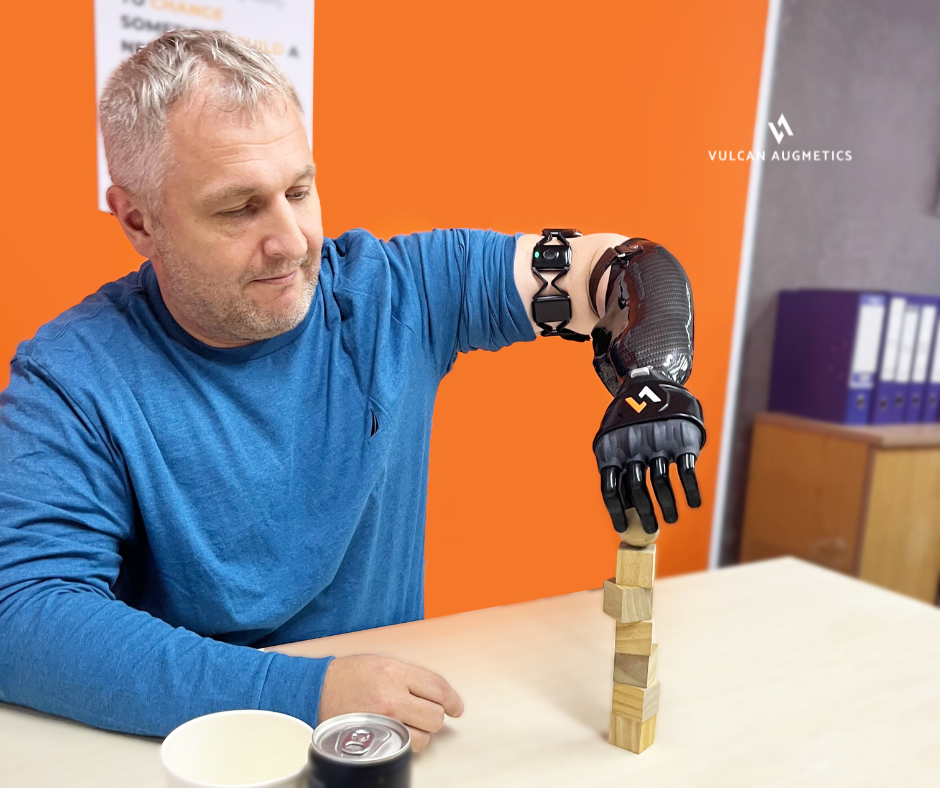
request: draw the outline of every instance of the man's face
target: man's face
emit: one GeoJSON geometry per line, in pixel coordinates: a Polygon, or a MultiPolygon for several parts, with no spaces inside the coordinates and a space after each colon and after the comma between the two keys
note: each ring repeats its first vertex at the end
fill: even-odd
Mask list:
{"type": "Polygon", "coordinates": [[[225,347],[243,345],[283,333],[301,323],[310,306],[318,277],[323,238],[319,200],[314,181],[314,166],[301,120],[292,105],[275,98],[252,116],[223,109],[204,91],[171,110],[167,125],[173,162],[162,187],[162,205],[154,236],[156,252],[151,256],[164,300],[176,320],[192,335],[208,344],[225,347]]]}

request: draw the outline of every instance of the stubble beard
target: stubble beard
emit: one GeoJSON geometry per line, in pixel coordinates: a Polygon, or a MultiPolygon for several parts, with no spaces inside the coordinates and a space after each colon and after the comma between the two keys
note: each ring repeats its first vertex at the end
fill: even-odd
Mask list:
{"type": "Polygon", "coordinates": [[[197,274],[194,267],[178,254],[165,231],[161,228],[155,231],[155,240],[163,274],[161,285],[170,294],[174,304],[203,336],[222,342],[252,342],[270,338],[291,330],[301,323],[308,313],[317,285],[321,262],[319,253],[315,257],[309,254],[287,265],[282,261],[268,270],[245,273],[236,283],[223,288],[216,282],[206,280],[197,274]],[[303,279],[299,296],[285,309],[264,309],[249,296],[247,288],[251,280],[268,276],[284,275],[285,269],[293,270],[296,266],[303,279]]]}

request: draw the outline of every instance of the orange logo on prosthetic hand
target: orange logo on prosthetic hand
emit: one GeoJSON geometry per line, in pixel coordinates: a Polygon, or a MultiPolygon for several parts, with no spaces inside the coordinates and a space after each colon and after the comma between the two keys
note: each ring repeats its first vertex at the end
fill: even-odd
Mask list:
{"type": "Polygon", "coordinates": [[[639,403],[631,397],[627,397],[625,401],[636,411],[634,412],[640,413],[647,405],[647,403],[639,403]]]}
{"type": "MultiPolygon", "coordinates": [[[[657,396],[648,386],[645,386],[639,393],[640,399],[648,399],[655,403],[658,403],[662,401],[661,397],[657,396]]],[[[640,413],[647,406],[647,402],[639,403],[633,397],[628,397],[624,400],[633,408],[635,412],[640,413]]]]}

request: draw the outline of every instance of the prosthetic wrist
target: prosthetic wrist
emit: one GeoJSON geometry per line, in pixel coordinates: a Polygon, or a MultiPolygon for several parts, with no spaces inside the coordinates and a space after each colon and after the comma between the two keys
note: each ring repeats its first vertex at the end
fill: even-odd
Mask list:
{"type": "Polygon", "coordinates": [[[592,271],[589,289],[593,308],[599,283],[605,271],[610,270],[604,314],[592,331],[595,371],[614,397],[592,443],[601,477],[602,494],[616,530],[626,539],[628,509],[635,509],[646,535],[657,534],[658,525],[646,481],[646,470],[666,522],[676,522],[678,514],[668,472],[669,463],[675,463],[689,505],[696,508],[701,502],[695,472],[695,461],[706,439],[702,411],[699,401],[683,387],[691,373],[693,349],[693,309],[690,283],[681,265],[665,248],[645,239],[634,238],[606,251],[592,271]]]}

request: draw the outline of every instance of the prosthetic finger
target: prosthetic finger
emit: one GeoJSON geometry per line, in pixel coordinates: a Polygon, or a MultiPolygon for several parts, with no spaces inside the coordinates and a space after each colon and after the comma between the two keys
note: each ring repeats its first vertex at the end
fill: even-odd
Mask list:
{"type": "Polygon", "coordinates": [[[688,453],[678,457],[677,462],[678,474],[686,496],[689,506],[693,508],[697,508],[701,506],[701,498],[695,472],[695,464],[696,460],[695,455],[688,453]]]}
{"type": "Polygon", "coordinates": [[[621,484],[621,469],[616,466],[607,466],[600,470],[601,480],[601,490],[604,501],[613,523],[615,530],[620,534],[627,530],[627,523],[625,510],[630,507],[625,506],[620,492],[621,484]]]}
{"type": "MultiPolygon", "coordinates": [[[[628,484],[628,474],[625,472],[621,472],[620,477],[620,494],[624,507],[628,511],[634,508],[634,506],[628,484]]],[[[629,526],[629,517],[627,521],[629,526]]]]}
{"type": "Polygon", "coordinates": [[[627,510],[627,530],[619,534],[621,541],[630,547],[639,548],[645,547],[655,542],[660,532],[658,530],[652,534],[648,534],[644,529],[639,516],[635,508],[631,508],[627,510]]]}
{"type": "Polygon", "coordinates": [[[651,498],[645,481],[645,464],[635,461],[627,464],[623,472],[627,478],[627,485],[633,505],[639,516],[644,529],[649,534],[654,534],[658,529],[658,524],[653,507],[651,498]]]}
{"type": "Polygon", "coordinates": [[[668,469],[669,465],[667,460],[662,457],[654,457],[650,463],[650,479],[652,486],[666,523],[672,524],[678,521],[678,513],[674,494],[670,482],[668,469]]]}

